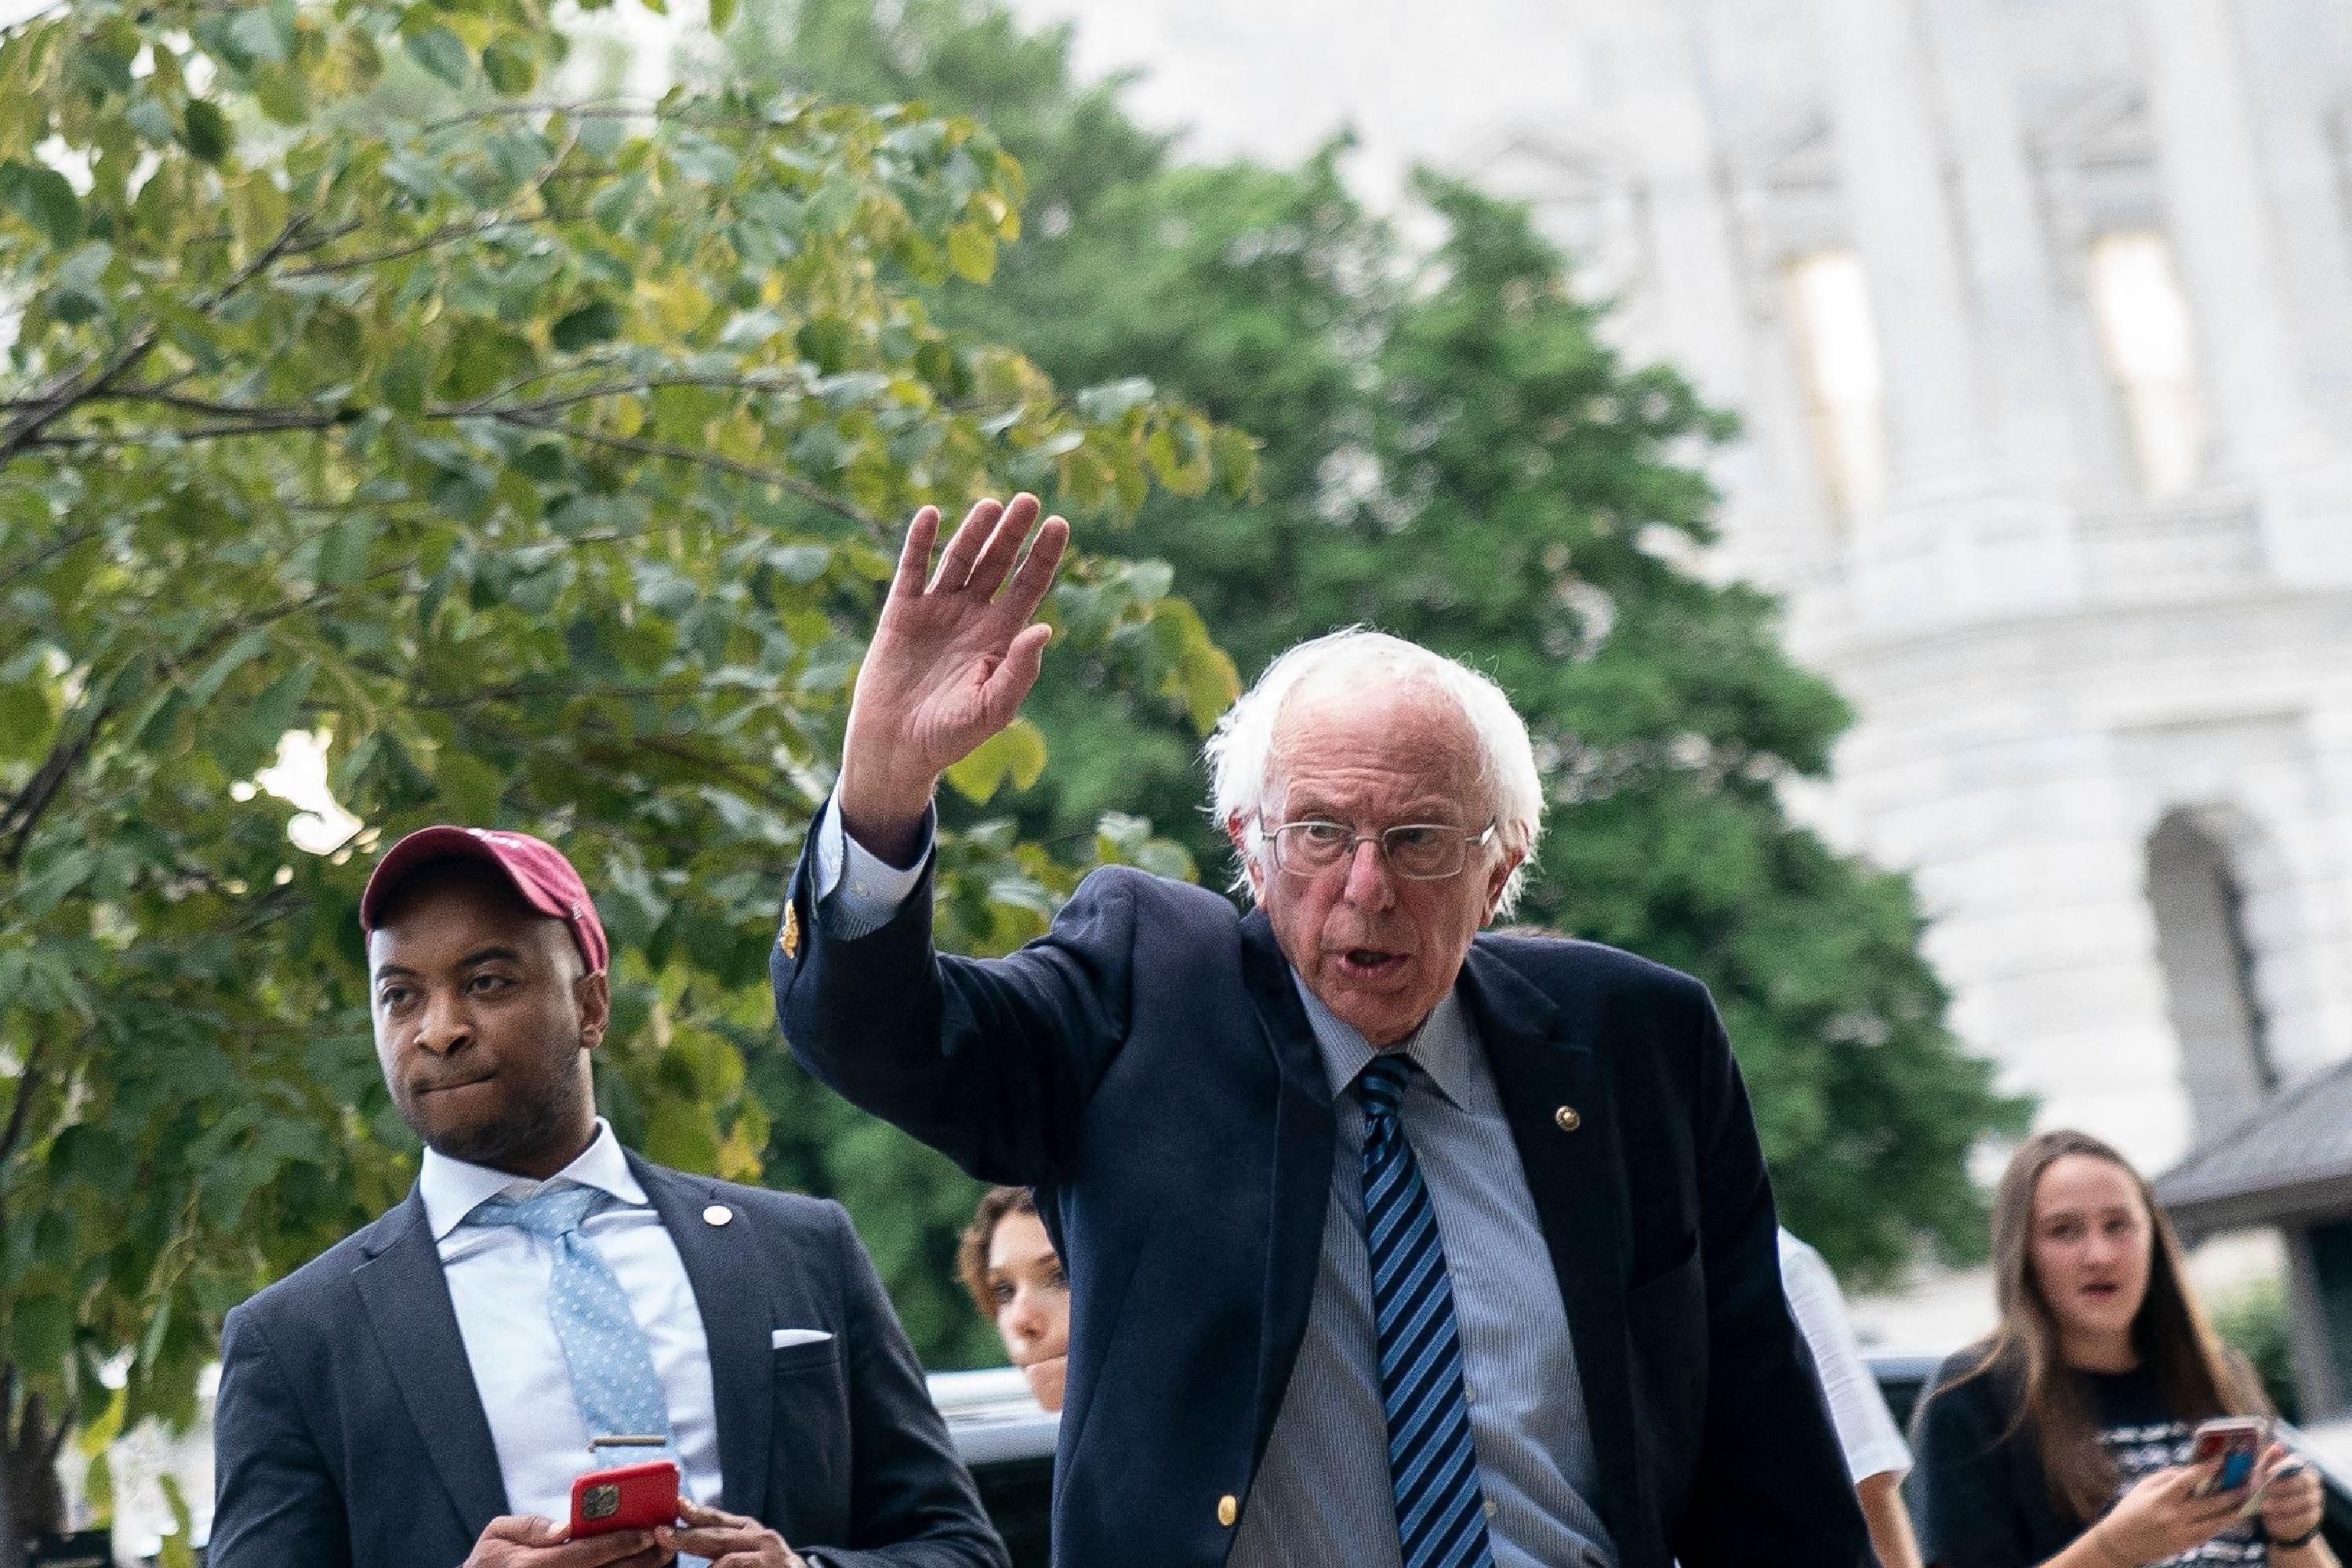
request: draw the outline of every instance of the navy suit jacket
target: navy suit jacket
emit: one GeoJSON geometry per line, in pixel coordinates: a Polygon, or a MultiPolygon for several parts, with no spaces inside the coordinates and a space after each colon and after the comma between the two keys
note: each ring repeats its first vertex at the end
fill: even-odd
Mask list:
{"type": "MultiPolygon", "coordinates": [[[[1338,1136],[1331,1091],[1309,1024],[1267,920],[1204,889],[1114,867],[1091,874],[1044,939],[1001,961],[975,962],[933,952],[929,875],[887,926],[851,942],[827,938],[813,907],[814,860],[803,855],[772,970],[782,1026],[798,1057],[835,1089],[992,1181],[1034,1184],[1073,1284],[1068,1382],[1057,1458],[1054,1557],[1073,1568],[1206,1568],[1222,1563],[1288,1384],[1310,1309],[1338,1136]]],[[[1479,937],[1458,981],[1508,1116],[1568,1313],[1600,1468],[1594,1504],[1630,1568],[1854,1568],[1874,1561],[1818,1385],[1779,1283],[1775,1212],[1742,1080],[1706,991],[1690,977],[1596,943],[1479,937]]]]}
{"type": "MultiPolygon", "coordinates": [[[[414,1193],[403,1204],[228,1314],[215,1419],[216,1506],[208,1558],[213,1568],[458,1568],[490,1520],[509,1511],[496,1452],[421,1198],[414,1193]]],[[[679,1173],[629,1155],[629,1163],[679,1251],[704,1322],[713,1382],[725,1509],[761,1520],[795,1547],[847,1568],[1003,1568],[1006,1559],[928,1394],[917,1362],[846,1215],[834,1204],[679,1173]],[[771,1350],[776,1326],[826,1329],[833,1339],[771,1350]],[[716,1227],[701,1217],[710,1204],[727,1205],[734,1219],[716,1227]]]]}

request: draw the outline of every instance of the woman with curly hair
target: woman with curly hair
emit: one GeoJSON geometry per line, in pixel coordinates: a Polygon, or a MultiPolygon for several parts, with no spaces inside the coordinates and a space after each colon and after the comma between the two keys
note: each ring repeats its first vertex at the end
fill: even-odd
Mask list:
{"type": "Polygon", "coordinates": [[[959,1274],[982,1314],[993,1322],[1003,1341],[1010,1361],[1024,1373],[1040,1406],[1057,1413],[1063,1403],[1069,1319],[1068,1286],[1059,1259],[1026,1188],[999,1186],[985,1194],[971,1223],[963,1233],[959,1248],[959,1274]]]}

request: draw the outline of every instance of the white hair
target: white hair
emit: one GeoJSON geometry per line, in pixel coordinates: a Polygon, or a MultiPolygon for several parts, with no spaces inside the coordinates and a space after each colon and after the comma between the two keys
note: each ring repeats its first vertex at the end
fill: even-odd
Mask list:
{"type": "MultiPolygon", "coordinates": [[[[1268,803],[1269,779],[1284,705],[1302,684],[1316,678],[1339,678],[1356,687],[1419,685],[1434,689],[1456,704],[1477,738],[1477,777],[1496,826],[1495,849],[1521,856],[1497,902],[1496,915],[1510,914],[1536,855],[1545,799],[1528,731],[1506,694],[1492,679],[1469,667],[1400,637],[1351,626],[1297,645],[1281,654],[1224,713],[1203,750],[1211,775],[1211,810],[1220,829],[1259,818],[1268,803]]],[[[1249,866],[1262,851],[1254,847],[1242,851],[1234,889],[1249,892],[1249,866]]]]}

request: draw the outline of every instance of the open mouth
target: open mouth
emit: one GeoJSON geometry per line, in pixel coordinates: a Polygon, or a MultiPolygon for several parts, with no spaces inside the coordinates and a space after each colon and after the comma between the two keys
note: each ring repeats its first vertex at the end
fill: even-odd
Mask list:
{"type": "Polygon", "coordinates": [[[1370,947],[1358,947],[1341,951],[1338,955],[1339,969],[1349,978],[1360,980],[1376,980],[1396,973],[1407,963],[1407,955],[1370,947]]]}

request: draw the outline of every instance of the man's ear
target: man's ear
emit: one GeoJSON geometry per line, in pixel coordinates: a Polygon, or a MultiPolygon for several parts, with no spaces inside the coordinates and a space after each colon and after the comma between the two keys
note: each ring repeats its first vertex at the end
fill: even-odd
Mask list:
{"type": "Polygon", "coordinates": [[[1486,920],[1490,921],[1494,918],[1504,890],[1510,878],[1525,858],[1524,852],[1514,850],[1503,855],[1489,873],[1486,889],[1486,920]]]}
{"type": "Polygon", "coordinates": [[[1227,817],[1224,829],[1241,861],[1251,889],[1253,903],[1263,903],[1264,872],[1255,850],[1254,836],[1249,829],[1254,818],[1236,812],[1227,817]]]}
{"type": "Polygon", "coordinates": [[[605,972],[599,971],[580,976],[574,983],[574,992],[581,1016],[581,1043],[583,1049],[593,1050],[600,1045],[609,1025],[610,1001],[608,978],[605,972]]]}

